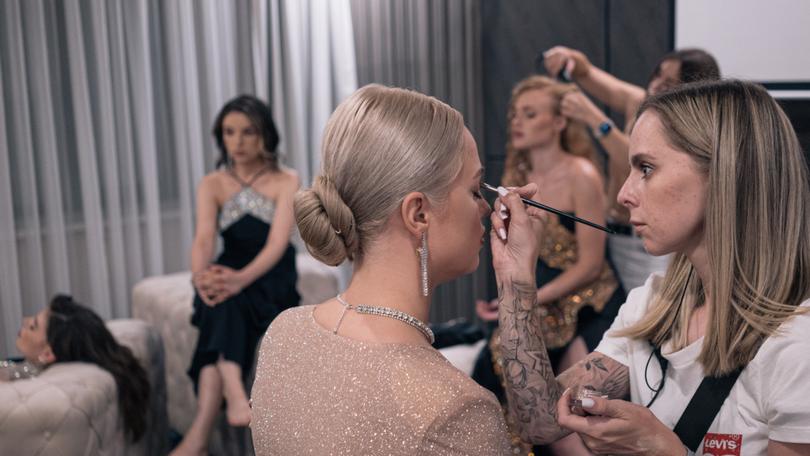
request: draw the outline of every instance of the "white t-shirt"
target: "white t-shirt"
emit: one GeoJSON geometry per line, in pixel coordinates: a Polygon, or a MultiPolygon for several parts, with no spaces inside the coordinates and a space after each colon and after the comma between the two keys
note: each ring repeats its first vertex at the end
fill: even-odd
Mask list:
{"type": "MultiPolygon", "coordinates": [[[[767,451],[768,440],[796,443],[810,443],[810,312],[791,318],[780,327],[781,332],[767,339],[760,348],[756,356],[742,372],[698,448],[697,455],[764,455],[767,451]]],[[[631,402],[643,405],[648,404],[654,394],[645,381],[645,368],[653,348],[647,341],[611,336],[611,331],[626,327],[639,320],[646,311],[653,291],[661,284],[663,277],[653,274],[643,286],[631,291],[626,302],[596,350],[629,367],[631,402]]],[[[703,342],[702,338],[679,351],[670,353],[665,343],[661,353],[669,362],[663,389],[650,409],[665,425],[673,429],[703,378],[702,365],[697,361],[703,342]]],[[[657,388],[661,379],[660,366],[654,356],[647,370],[647,379],[650,385],[657,388]]],[[[810,299],[801,305],[810,306],[810,299]]]]}

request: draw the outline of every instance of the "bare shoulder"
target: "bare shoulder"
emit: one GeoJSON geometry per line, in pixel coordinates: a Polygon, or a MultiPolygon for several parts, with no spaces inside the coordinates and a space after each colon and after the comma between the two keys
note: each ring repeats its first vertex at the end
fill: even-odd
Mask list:
{"type": "Polygon", "coordinates": [[[224,186],[224,171],[217,169],[203,176],[198,186],[199,191],[214,195],[216,195],[221,192],[224,186]]]}
{"type": "Polygon", "coordinates": [[[573,156],[571,159],[571,164],[570,169],[573,175],[578,179],[601,181],[602,177],[602,174],[595,164],[591,161],[585,158],[577,156],[573,156]]]}
{"type": "Polygon", "coordinates": [[[296,191],[299,188],[301,184],[299,175],[296,170],[284,166],[280,166],[276,172],[276,176],[279,183],[284,189],[296,191]]]}
{"type": "Polygon", "coordinates": [[[604,179],[602,174],[595,164],[586,158],[580,157],[572,157],[569,167],[570,177],[576,188],[580,189],[580,194],[582,194],[582,189],[586,189],[591,191],[602,192],[604,185],[604,179]]]}

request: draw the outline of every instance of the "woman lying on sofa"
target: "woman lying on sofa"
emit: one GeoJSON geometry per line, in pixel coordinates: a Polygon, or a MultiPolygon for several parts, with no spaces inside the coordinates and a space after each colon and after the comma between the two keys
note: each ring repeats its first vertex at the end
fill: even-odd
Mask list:
{"type": "Polygon", "coordinates": [[[83,362],[95,364],[109,372],[114,378],[117,386],[119,407],[127,436],[134,442],[141,438],[146,428],[146,418],[150,388],[146,373],[129,348],[121,345],[116,341],[100,317],[93,311],[77,303],[70,296],[56,295],[49,306],[33,316],[24,318],[16,342],[17,349],[24,355],[24,362],[0,362],[0,382],[17,380],[34,376],[56,362],[83,362]]]}

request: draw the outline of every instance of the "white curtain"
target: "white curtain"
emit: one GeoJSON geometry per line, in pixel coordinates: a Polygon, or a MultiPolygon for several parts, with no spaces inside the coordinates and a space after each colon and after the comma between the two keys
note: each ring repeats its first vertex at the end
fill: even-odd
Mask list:
{"type": "Polygon", "coordinates": [[[14,343],[21,318],[42,309],[54,293],[68,292],[106,318],[129,316],[131,286],[143,277],[186,269],[193,230],[194,195],[197,181],[212,169],[217,153],[209,132],[214,116],[224,102],[240,93],[252,93],[270,102],[281,132],[284,159],[308,181],[318,168],[319,140],[323,125],[337,102],[357,88],[349,0],[63,0],[0,0],[0,283],[0,357],[15,354],[14,343]]]}

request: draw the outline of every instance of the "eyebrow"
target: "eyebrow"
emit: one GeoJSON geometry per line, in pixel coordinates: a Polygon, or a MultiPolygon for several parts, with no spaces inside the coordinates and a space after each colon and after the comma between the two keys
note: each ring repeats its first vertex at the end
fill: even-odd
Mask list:
{"type": "Polygon", "coordinates": [[[478,169],[478,171],[474,174],[473,179],[478,178],[484,175],[485,168],[483,167],[482,167],[478,169]]]}
{"type": "Polygon", "coordinates": [[[640,153],[634,155],[630,157],[630,160],[631,166],[635,167],[639,166],[641,162],[646,161],[651,161],[653,157],[652,156],[645,153],[640,153]]]}

